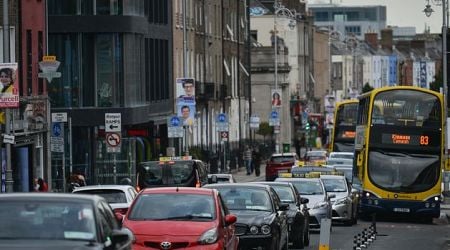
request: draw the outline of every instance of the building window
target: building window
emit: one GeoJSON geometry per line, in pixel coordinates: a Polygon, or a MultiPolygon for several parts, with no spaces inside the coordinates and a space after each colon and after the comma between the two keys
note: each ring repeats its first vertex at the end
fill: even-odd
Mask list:
{"type": "Polygon", "coordinates": [[[345,29],[346,35],[350,35],[352,34],[358,36],[362,35],[361,34],[361,27],[359,26],[346,26],[345,29]]]}
{"type": "Polygon", "coordinates": [[[319,21],[320,23],[320,21],[324,22],[329,21],[329,19],[328,12],[315,12],[314,15],[315,21],[319,21]]]}
{"type": "MultiPolygon", "coordinates": [[[[48,0],[48,9],[49,15],[74,15],[78,14],[77,5],[78,0],[63,0],[65,1],[57,0],[48,0]]],[[[85,0],[87,1],[91,1],[92,3],[92,0],[85,0]]]]}
{"type": "MultiPolygon", "coordinates": [[[[38,61],[42,60],[44,51],[43,37],[43,33],[42,31],[38,31],[38,61]]],[[[38,95],[42,95],[44,91],[44,79],[42,78],[38,78],[38,95]]]]}
{"type": "Polygon", "coordinates": [[[32,82],[33,76],[32,78],[33,61],[32,54],[33,56],[32,49],[32,31],[30,30],[26,30],[26,52],[27,72],[27,76],[26,83],[27,89],[23,90],[24,93],[28,93],[25,95],[31,95],[32,93],[31,89],[32,87],[32,82]]]}

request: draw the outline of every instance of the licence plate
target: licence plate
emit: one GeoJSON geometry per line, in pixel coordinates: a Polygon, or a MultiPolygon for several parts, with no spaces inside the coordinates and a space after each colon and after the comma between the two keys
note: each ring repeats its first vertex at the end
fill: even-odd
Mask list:
{"type": "Polygon", "coordinates": [[[408,208],[394,208],[393,211],[396,212],[409,213],[410,211],[410,209],[408,208]]]}
{"type": "Polygon", "coordinates": [[[278,170],[278,174],[284,173],[288,173],[288,170],[278,170]]]}

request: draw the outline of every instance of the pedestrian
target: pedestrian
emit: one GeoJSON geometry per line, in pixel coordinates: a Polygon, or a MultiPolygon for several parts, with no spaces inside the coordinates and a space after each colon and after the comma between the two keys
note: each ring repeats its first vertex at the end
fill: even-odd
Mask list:
{"type": "Polygon", "coordinates": [[[258,148],[256,148],[253,152],[253,164],[256,176],[260,176],[260,169],[261,159],[262,157],[260,153],[258,148]]]}
{"type": "Polygon", "coordinates": [[[252,172],[252,166],[251,168],[252,162],[252,151],[248,145],[247,145],[244,152],[243,157],[244,163],[246,167],[247,175],[250,175],[252,172]]]}
{"type": "Polygon", "coordinates": [[[38,184],[37,191],[38,192],[48,192],[48,185],[46,181],[42,178],[38,178],[37,181],[37,186],[38,184]]]}

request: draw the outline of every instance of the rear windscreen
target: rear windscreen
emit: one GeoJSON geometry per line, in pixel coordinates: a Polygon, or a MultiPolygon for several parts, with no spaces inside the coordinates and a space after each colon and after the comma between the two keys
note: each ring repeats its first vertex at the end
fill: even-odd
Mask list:
{"type": "Polygon", "coordinates": [[[296,159],[292,156],[274,156],[272,157],[271,157],[270,161],[274,163],[290,162],[294,162],[295,160],[296,159]]]}
{"type": "Polygon", "coordinates": [[[75,191],[75,193],[89,194],[94,195],[98,195],[106,199],[107,202],[111,204],[112,203],[127,203],[127,201],[126,196],[124,192],[120,190],[106,189],[96,189],[94,190],[85,190],[75,191]]]}
{"type": "Polygon", "coordinates": [[[140,183],[145,184],[145,186],[167,186],[181,184],[185,184],[195,182],[196,176],[196,172],[194,171],[193,162],[191,161],[183,161],[161,162],[156,161],[154,162],[148,162],[142,163],[139,171],[139,175],[140,183]]]}

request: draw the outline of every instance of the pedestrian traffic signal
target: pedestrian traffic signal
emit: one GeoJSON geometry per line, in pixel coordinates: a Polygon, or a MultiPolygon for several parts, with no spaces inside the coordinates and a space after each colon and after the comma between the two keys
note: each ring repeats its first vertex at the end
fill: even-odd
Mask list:
{"type": "Polygon", "coordinates": [[[305,129],[308,130],[310,130],[310,124],[308,121],[305,125],[305,129]]]}

